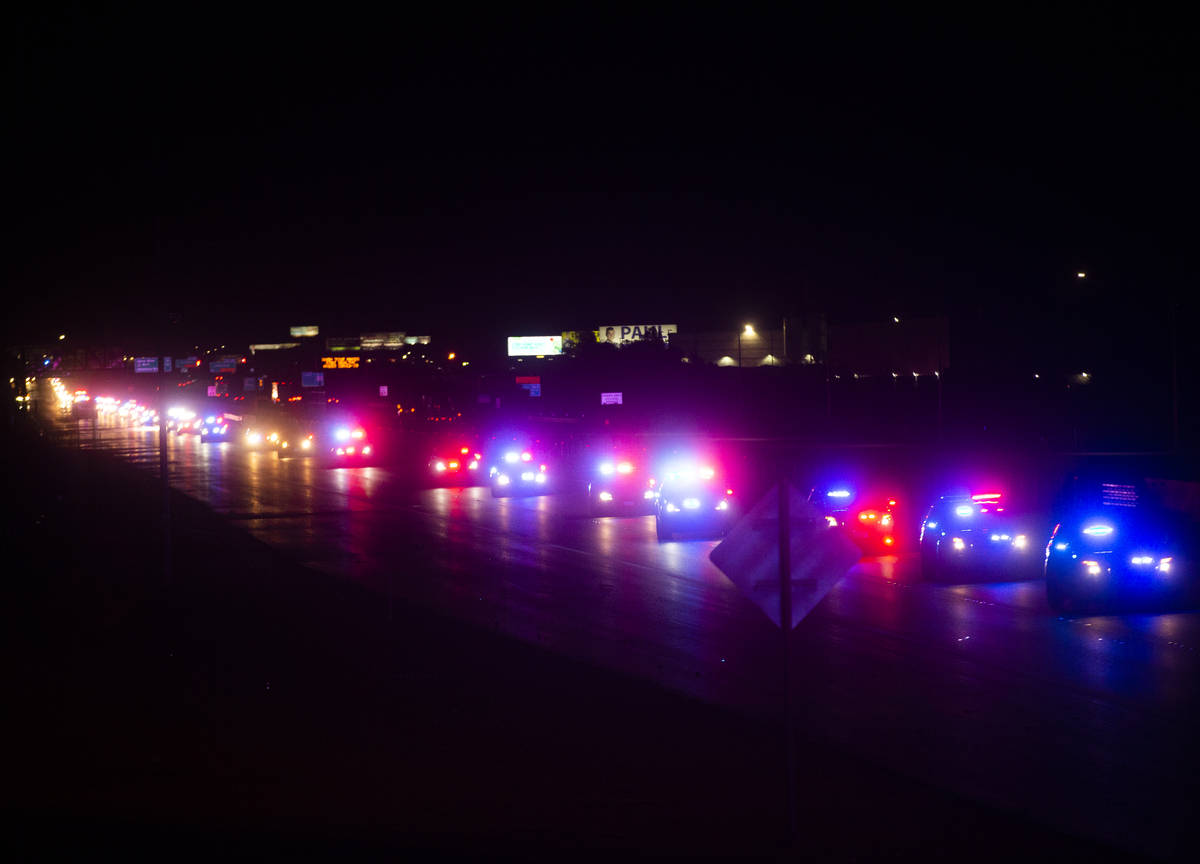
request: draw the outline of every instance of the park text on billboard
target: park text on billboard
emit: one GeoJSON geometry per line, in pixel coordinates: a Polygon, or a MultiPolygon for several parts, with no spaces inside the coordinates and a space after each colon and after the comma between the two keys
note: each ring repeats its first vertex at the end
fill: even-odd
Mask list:
{"type": "Polygon", "coordinates": [[[679,332],[676,324],[637,324],[635,325],[605,325],[598,328],[596,332],[598,341],[613,344],[620,344],[644,340],[649,332],[651,336],[656,329],[660,338],[669,341],[669,334],[679,332]]]}
{"type": "Polygon", "coordinates": [[[563,342],[561,334],[552,336],[520,336],[507,338],[508,350],[508,356],[513,357],[536,356],[557,356],[563,354],[563,342]]]}

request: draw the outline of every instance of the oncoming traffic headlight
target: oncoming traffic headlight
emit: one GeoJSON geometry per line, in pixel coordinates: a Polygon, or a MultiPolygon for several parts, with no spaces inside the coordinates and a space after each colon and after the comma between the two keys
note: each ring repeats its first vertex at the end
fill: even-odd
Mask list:
{"type": "Polygon", "coordinates": [[[504,454],[503,458],[506,463],[512,464],[517,462],[519,458],[519,454],[515,451],[509,451],[504,454]]]}

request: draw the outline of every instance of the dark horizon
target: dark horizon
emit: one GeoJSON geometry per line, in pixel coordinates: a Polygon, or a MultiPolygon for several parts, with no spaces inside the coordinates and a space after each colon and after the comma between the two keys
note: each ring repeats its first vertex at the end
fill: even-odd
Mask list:
{"type": "Polygon", "coordinates": [[[1186,281],[1196,120],[1185,108],[1195,80],[1172,22],[1106,17],[991,23],[898,17],[862,24],[830,16],[757,18],[663,12],[629,21],[564,17],[451,20],[396,18],[326,29],[316,20],[218,17],[183,23],[131,13],[123,19],[78,10],[23,19],[10,67],[17,103],[19,177],[14,194],[8,342],[52,337],[65,329],[89,339],[125,339],[156,330],[173,312],[199,334],[257,339],[294,323],[318,320],[348,331],[392,328],[424,333],[553,332],[613,320],[663,321],[703,330],[815,311],[843,321],[943,315],[989,329],[1001,352],[1023,352],[1023,336],[1049,315],[1105,332],[1138,315],[1162,321],[1186,281]]]}

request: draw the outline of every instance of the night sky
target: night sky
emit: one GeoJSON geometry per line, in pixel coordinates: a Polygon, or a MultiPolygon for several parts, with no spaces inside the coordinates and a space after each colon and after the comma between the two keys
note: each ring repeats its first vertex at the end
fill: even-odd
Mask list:
{"type": "Polygon", "coordinates": [[[998,354],[1027,352],[1036,335],[1070,331],[1070,350],[1093,350],[1119,326],[1150,340],[1191,279],[1187,254],[1196,230],[1197,80],[1190,25],[1129,11],[1018,15],[1006,6],[958,17],[747,14],[742,8],[615,13],[581,5],[551,17],[455,7],[437,18],[286,7],[267,14],[205,4],[187,14],[159,7],[119,13],[34,6],[10,21],[7,57],[9,151],[6,342],[37,339],[65,330],[82,340],[124,340],[158,327],[172,311],[184,333],[259,340],[282,336],[289,324],[319,322],[329,331],[540,333],[640,319],[709,329],[821,310],[837,321],[947,313],[996,342],[998,354]]]}

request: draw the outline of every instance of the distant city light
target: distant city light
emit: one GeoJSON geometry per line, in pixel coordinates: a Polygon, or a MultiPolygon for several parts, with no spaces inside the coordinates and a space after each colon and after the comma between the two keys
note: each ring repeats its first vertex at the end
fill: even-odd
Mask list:
{"type": "Polygon", "coordinates": [[[65,340],[67,334],[63,333],[58,336],[58,340],[61,341],[65,340]]]}
{"type": "Polygon", "coordinates": [[[1080,271],[1076,274],[1078,279],[1085,279],[1087,275],[1085,271],[1080,271]]]}
{"type": "Polygon", "coordinates": [[[894,323],[898,324],[901,322],[900,321],[899,317],[893,316],[893,319],[892,319],[894,323]]]}

